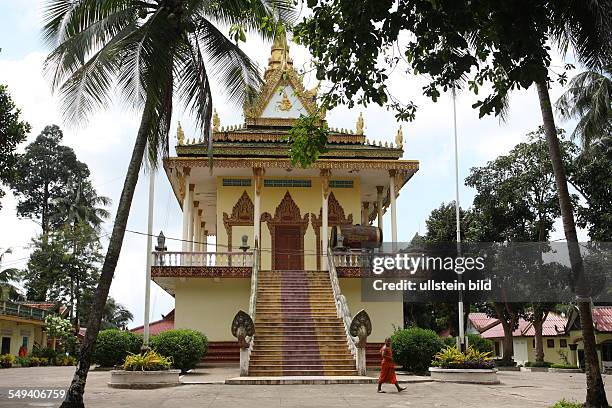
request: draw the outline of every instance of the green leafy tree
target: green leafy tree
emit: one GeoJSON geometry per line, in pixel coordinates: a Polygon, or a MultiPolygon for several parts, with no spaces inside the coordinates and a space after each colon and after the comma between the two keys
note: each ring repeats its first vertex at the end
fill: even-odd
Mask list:
{"type": "Polygon", "coordinates": [[[56,342],[58,339],[61,340],[66,338],[72,336],[72,326],[69,320],[55,314],[50,314],[45,317],[45,330],[48,337],[52,339],[52,347],[54,351],[56,348],[56,342]]]}
{"type": "MultiPolygon", "coordinates": [[[[332,81],[334,87],[327,99],[330,107],[346,102],[375,103],[395,108],[399,119],[413,119],[417,107],[411,103],[402,105],[389,92],[388,77],[399,64],[407,64],[406,71],[428,77],[429,83],[423,87],[424,94],[437,101],[442,92],[466,84],[475,94],[486,84],[492,91],[475,104],[481,115],[504,113],[510,91],[536,86],[550,158],[553,167],[559,202],[574,278],[579,281],[585,272],[579,250],[573,208],[552,109],[548,87],[554,73],[549,70],[551,62],[551,42],[563,52],[571,46],[579,63],[593,70],[599,70],[608,65],[612,54],[612,11],[608,3],[603,1],[583,2],[570,0],[504,1],[491,0],[471,1],[442,0],[433,2],[425,0],[366,0],[356,4],[350,0],[312,0],[307,3],[313,12],[295,30],[297,38],[308,47],[315,59],[318,79],[332,81]]],[[[587,374],[587,406],[599,407],[608,405],[597,358],[591,311],[586,287],[580,284],[576,289],[582,326],[587,374]]],[[[558,79],[565,82],[566,76],[563,72],[558,79]]]]}
{"type": "Polygon", "coordinates": [[[250,30],[267,35],[273,34],[275,15],[282,20],[291,14],[291,4],[283,0],[256,0],[213,3],[202,0],[166,0],[155,2],[115,0],[90,1],[46,0],[43,35],[54,48],[47,58],[46,67],[53,79],[53,88],[60,93],[66,118],[73,123],[83,122],[93,112],[108,105],[116,86],[126,103],[142,112],[141,119],[118,207],[106,256],[89,317],[87,333],[82,346],[76,372],[62,407],[82,407],[84,389],[95,339],[99,331],[104,308],[121,248],[134,192],[147,147],[150,165],[156,167],[160,156],[167,154],[169,142],[168,135],[173,109],[173,99],[182,103],[195,117],[197,125],[210,147],[210,124],[213,100],[209,78],[212,73],[220,80],[231,100],[241,106],[261,83],[257,67],[240,48],[222,33],[218,26],[230,26],[239,34],[250,30]]]}
{"type": "Polygon", "coordinates": [[[64,224],[59,220],[58,211],[55,201],[66,195],[71,184],[79,180],[89,178],[89,170],[86,164],[78,161],[73,149],[62,145],[63,133],[57,125],[52,125],[44,128],[34,141],[26,147],[24,154],[19,157],[16,166],[16,176],[10,185],[18,200],[17,211],[19,216],[30,218],[41,224],[43,235],[47,235],[52,227],[64,224]]]}
{"type": "Polygon", "coordinates": [[[574,158],[572,168],[569,174],[569,181],[584,199],[585,205],[580,204],[576,207],[577,217],[577,225],[588,230],[590,239],[594,241],[607,242],[612,241],[612,196],[612,158],[612,136],[608,135],[593,142],[588,149],[584,149],[574,158]]]}
{"type": "Polygon", "coordinates": [[[103,222],[110,217],[110,213],[105,207],[111,204],[110,198],[103,196],[99,196],[91,184],[90,180],[76,180],[68,186],[66,195],[55,199],[54,204],[57,211],[52,218],[56,223],[60,222],[74,227],[79,224],[84,223],[90,226],[98,233],[103,222]]]}
{"type": "MultiPolygon", "coordinates": [[[[133,320],[133,314],[124,306],[118,302],[111,296],[109,296],[104,309],[101,325],[102,330],[111,329],[125,329],[129,322],[133,320]]],[[[93,290],[88,290],[83,295],[83,315],[81,315],[81,319],[84,326],[87,327],[88,323],[90,308],[91,303],[92,305],[94,292],[93,290]]]]}
{"type": "MultiPolygon", "coordinates": [[[[21,112],[16,107],[10,95],[6,86],[0,84],[0,146],[3,146],[0,150],[0,183],[10,184],[13,180],[15,176],[15,168],[18,158],[16,151],[17,146],[25,140],[30,130],[30,125],[26,122],[20,119],[21,112]]],[[[6,194],[0,187],[0,199],[6,194]]],[[[0,209],[2,208],[0,202],[0,209]]]]}
{"type": "Polygon", "coordinates": [[[572,135],[581,141],[583,149],[587,150],[596,141],[603,138],[609,138],[612,133],[612,65],[608,65],[599,71],[588,70],[577,75],[570,80],[569,85],[565,93],[557,100],[556,105],[557,110],[564,119],[578,119],[578,123],[572,135]]]}

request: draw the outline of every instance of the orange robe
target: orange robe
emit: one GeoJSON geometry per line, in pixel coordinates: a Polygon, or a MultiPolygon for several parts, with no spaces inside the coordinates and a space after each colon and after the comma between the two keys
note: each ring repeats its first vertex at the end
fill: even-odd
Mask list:
{"type": "Polygon", "coordinates": [[[396,384],[397,380],[395,372],[395,364],[392,357],[392,351],[391,347],[382,346],[381,351],[383,358],[381,362],[381,370],[380,375],[378,381],[380,383],[387,383],[396,384]]]}

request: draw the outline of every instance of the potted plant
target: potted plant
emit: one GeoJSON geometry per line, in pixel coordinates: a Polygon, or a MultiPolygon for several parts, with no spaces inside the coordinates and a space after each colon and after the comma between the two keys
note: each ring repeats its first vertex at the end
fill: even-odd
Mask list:
{"type": "Polygon", "coordinates": [[[180,370],[176,370],[170,369],[172,365],[172,359],[161,355],[154,350],[150,350],[142,354],[129,354],[126,358],[121,370],[112,370],[109,386],[115,388],[157,388],[161,387],[174,386],[179,384],[179,378],[180,370]]]}
{"type": "Polygon", "coordinates": [[[491,352],[480,352],[469,346],[465,352],[460,351],[455,347],[447,347],[435,355],[432,365],[429,369],[432,379],[436,381],[464,383],[489,384],[500,384],[497,375],[497,371],[490,356],[491,352]]]}

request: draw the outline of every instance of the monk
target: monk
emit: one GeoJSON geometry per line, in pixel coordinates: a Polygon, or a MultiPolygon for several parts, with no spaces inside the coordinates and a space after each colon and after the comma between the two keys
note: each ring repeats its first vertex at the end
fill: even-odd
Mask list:
{"type": "Polygon", "coordinates": [[[381,354],[382,358],[381,365],[381,370],[380,375],[378,381],[378,393],[386,393],[381,388],[383,383],[390,383],[395,385],[399,393],[406,389],[405,387],[400,387],[397,381],[395,370],[395,364],[392,357],[392,353],[391,342],[390,338],[386,338],[384,346],[381,349],[381,354]]]}

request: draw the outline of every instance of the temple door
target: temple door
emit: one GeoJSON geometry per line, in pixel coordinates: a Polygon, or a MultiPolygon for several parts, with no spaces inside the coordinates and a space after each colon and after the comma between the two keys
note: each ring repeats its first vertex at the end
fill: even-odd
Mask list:
{"type": "Polygon", "coordinates": [[[274,266],[276,270],[303,270],[303,257],[301,241],[303,237],[299,226],[284,226],[276,226],[275,235],[274,255],[275,259],[274,266]]]}

